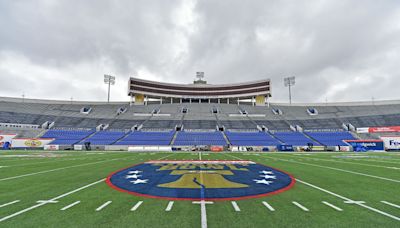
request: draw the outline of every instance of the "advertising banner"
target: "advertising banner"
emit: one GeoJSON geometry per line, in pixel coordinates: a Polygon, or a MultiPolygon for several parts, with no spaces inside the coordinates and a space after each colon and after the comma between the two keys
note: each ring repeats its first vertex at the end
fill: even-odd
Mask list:
{"type": "Polygon", "coordinates": [[[59,145],[45,145],[44,148],[44,150],[51,150],[52,151],[59,150],[59,145]]]}
{"type": "Polygon", "coordinates": [[[0,147],[1,147],[7,142],[11,142],[14,137],[15,139],[16,135],[17,134],[0,134],[0,147]]]}
{"type": "Polygon", "coordinates": [[[383,137],[379,137],[383,140],[384,144],[386,150],[400,150],[400,136],[381,136],[383,137]]]}
{"type": "Polygon", "coordinates": [[[18,139],[13,139],[12,142],[12,148],[44,148],[44,146],[50,143],[55,139],[51,138],[20,138],[18,139]]]}
{"type": "Polygon", "coordinates": [[[400,126],[390,126],[386,127],[370,127],[369,129],[369,133],[379,133],[396,132],[400,132],[400,126]]]}
{"type": "Polygon", "coordinates": [[[345,142],[352,146],[354,151],[384,151],[384,142],[381,140],[345,140],[345,142]]]}

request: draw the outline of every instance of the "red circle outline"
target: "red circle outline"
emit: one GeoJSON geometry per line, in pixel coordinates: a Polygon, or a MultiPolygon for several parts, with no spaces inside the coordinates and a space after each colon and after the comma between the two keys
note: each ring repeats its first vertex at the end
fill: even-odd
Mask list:
{"type": "MultiPolygon", "coordinates": [[[[291,183],[287,186],[278,190],[271,192],[262,194],[246,196],[241,197],[219,198],[206,198],[202,199],[198,198],[181,198],[167,197],[157,196],[139,193],[126,190],[118,187],[113,184],[110,179],[115,174],[119,172],[128,168],[132,167],[146,163],[145,161],[141,163],[135,164],[118,170],[108,175],[106,181],[107,185],[116,190],[122,192],[141,197],[156,199],[168,200],[179,201],[197,201],[201,200],[212,201],[223,201],[242,200],[258,198],[274,195],[284,192],[290,189],[295,185],[296,181],[294,177],[290,174],[286,172],[279,169],[273,168],[275,167],[266,166],[263,164],[255,162],[254,163],[268,167],[283,173],[287,175],[291,178],[291,183]]],[[[181,161],[186,161],[190,162],[197,161],[209,161],[207,160],[178,160],[181,161]]],[[[242,160],[229,160],[232,161],[244,161],[242,160]]],[[[223,160],[212,160],[215,161],[225,161],[223,160]]],[[[174,160],[164,160],[167,161],[176,161],[174,160]]],[[[159,161],[164,161],[162,160],[156,160],[159,161]]]]}

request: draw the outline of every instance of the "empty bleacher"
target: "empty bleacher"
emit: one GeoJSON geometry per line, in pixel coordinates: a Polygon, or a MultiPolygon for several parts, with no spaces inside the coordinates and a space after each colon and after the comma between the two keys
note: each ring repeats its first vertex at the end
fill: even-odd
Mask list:
{"type": "Polygon", "coordinates": [[[175,133],[175,131],[157,132],[135,131],[134,131],[130,133],[125,137],[113,144],[116,145],[139,145],[143,146],[148,145],[160,145],[158,146],[166,145],[170,145],[170,144],[175,133]]]}
{"type": "Polygon", "coordinates": [[[73,145],[78,143],[89,136],[94,133],[94,130],[49,130],[41,137],[44,138],[55,138],[55,140],[51,142],[51,144],[56,145],[73,145]]]}
{"type": "Polygon", "coordinates": [[[95,134],[81,142],[80,144],[89,143],[92,145],[110,145],[112,144],[124,136],[125,136],[125,132],[121,131],[99,131],[95,133],[95,134]]]}
{"type": "Polygon", "coordinates": [[[304,133],[306,134],[322,144],[322,145],[329,146],[345,146],[348,145],[342,141],[345,140],[353,140],[355,139],[353,135],[348,132],[342,131],[334,131],[330,132],[308,132],[304,133]]]}
{"type": "Polygon", "coordinates": [[[175,146],[190,146],[194,145],[199,146],[223,146],[227,145],[222,133],[218,131],[206,132],[191,132],[181,131],[177,133],[177,136],[174,143],[175,146]]]}
{"type": "Polygon", "coordinates": [[[279,141],[272,137],[268,134],[264,132],[235,132],[227,131],[225,133],[231,144],[235,146],[276,146],[282,143],[279,142],[279,141]]]}
{"type": "Polygon", "coordinates": [[[303,133],[299,132],[277,132],[273,135],[277,138],[289,145],[298,146],[305,146],[309,144],[310,143],[314,145],[320,145],[319,143],[305,136],[303,133]]]}

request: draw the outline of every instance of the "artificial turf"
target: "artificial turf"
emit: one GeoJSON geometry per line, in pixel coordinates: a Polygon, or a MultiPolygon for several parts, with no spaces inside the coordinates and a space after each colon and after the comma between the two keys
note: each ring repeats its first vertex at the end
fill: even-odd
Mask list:
{"type": "MultiPolygon", "coordinates": [[[[21,201],[0,208],[0,219],[36,205],[38,200],[49,200],[92,183],[99,182],[91,186],[58,199],[53,203],[49,203],[25,212],[1,222],[0,227],[174,227],[201,227],[201,219],[200,206],[188,201],[175,201],[171,211],[165,211],[169,200],[144,198],[117,191],[101,181],[111,173],[122,168],[150,160],[199,160],[199,154],[191,152],[185,153],[157,153],[99,152],[74,152],[12,151],[0,152],[0,205],[17,200],[21,201]],[[107,201],[113,202],[99,212],[95,210],[107,201]],[[65,211],[60,209],[77,201],[81,202],[65,211]],[[135,211],[130,210],[138,201],[143,201],[142,205],[135,211]]],[[[240,153],[202,153],[202,160],[249,160],[285,171],[293,175],[298,180],[294,187],[282,193],[262,198],[236,201],[240,208],[240,212],[235,211],[230,201],[215,202],[206,206],[208,227],[363,227],[399,227],[400,209],[380,202],[386,201],[400,206],[400,153],[240,153]],[[353,203],[346,203],[335,194],[357,201],[364,201],[367,206],[377,210],[377,212],[353,203]],[[294,200],[310,210],[306,212],[294,205],[294,200]],[[338,211],[322,203],[323,200],[342,209],[338,211]],[[263,201],[268,202],[276,211],[271,211],[263,205],[263,201]],[[319,188],[312,187],[303,183],[308,183],[319,188]],[[388,213],[391,217],[378,212],[388,213]]]]}

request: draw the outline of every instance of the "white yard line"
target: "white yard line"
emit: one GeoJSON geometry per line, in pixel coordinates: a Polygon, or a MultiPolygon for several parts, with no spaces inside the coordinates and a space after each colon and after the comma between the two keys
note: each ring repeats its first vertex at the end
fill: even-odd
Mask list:
{"type": "MultiPolygon", "coordinates": [[[[45,205],[52,201],[55,201],[62,198],[80,191],[90,187],[97,184],[102,183],[106,180],[106,178],[102,178],[104,179],[99,180],[84,186],[58,196],[47,201],[44,201],[28,208],[22,210],[10,215],[0,218],[0,222],[2,222],[27,212],[45,205]]],[[[162,159],[173,155],[175,154],[170,154],[159,159],[162,159]]]]}
{"type": "Polygon", "coordinates": [[[295,201],[292,202],[292,203],[304,211],[308,212],[310,210],[299,203],[295,201]]]}
{"type": "MultiPolygon", "coordinates": [[[[340,163],[348,164],[352,164],[364,166],[374,167],[390,169],[400,169],[400,167],[387,166],[383,166],[379,165],[368,164],[353,162],[337,160],[332,159],[328,159],[314,158],[314,160],[319,161],[324,161],[340,163]]],[[[307,158],[303,158],[307,160],[311,160],[313,159],[307,158]]],[[[297,159],[298,161],[301,159],[297,159]]]]}
{"type": "MultiPolygon", "coordinates": [[[[64,197],[72,194],[87,188],[97,184],[100,183],[104,182],[106,179],[105,177],[104,179],[102,179],[84,186],[71,191],[63,194],[54,198],[50,199],[49,201],[55,201],[64,197]]],[[[44,200],[44,202],[37,204],[28,208],[22,210],[10,215],[0,218],[0,222],[2,222],[19,215],[34,209],[45,205],[49,203],[48,201],[46,203],[44,200]]]]}
{"type": "Polygon", "coordinates": [[[62,211],[66,210],[80,203],[82,201],[77,201],[60,209],[62,211]]]}
{"type": "Polygon", "coordinates": [[[108,201],[106,202],[96,209],[95,211],[98,211],[96,212],[100,211],[110,204],[112,203],[112,201],[108,201]]]}
{"type": "Polygon", "coordinates": [[[131,211],[135,211],[140,207],[143,202],[144,201],[140,201],[136,203],[131,209],[131,211]]]}
{"type": "Polygon", "coordinates": [[[381,201],[382,203],[395,207],[400,209],[400,205],[398,205],[385,201],[381,201]]]}
{"type": "Polygon", "coordinates": [[[344,210],[336,206],[325,201],[322,201],[322,203],[338,211],[342,211],[344,210]]]}
{"type": "Polygon", "coordinates": [[[397,180],[383,177],[379,176],[371,175],[363,173],[337,168],[327,166],[323,166],[309,163],[302,162],[290,160],[278,158],[278,160],[295,163],[318,167],[321,168],[329,169],[344,172],[359,175],[373,178],[378,179],[389,181],[393,182],[400,183],[400,180],[397,180]]]}
{"type": "Polygon", "coordinates": [[[85,163],[83,164],[70,166],[64,167],[48,170],[32,173],[20,175],[18,176],[9,177],[0,179],[0,181],[4,181],[8,180],[15,179],[23,177],[31,176],[39,174],[47,173],[61,170],[78,167],[90,165],[107,162],[116,160],[120,160],[117,158],[115,159],[105,160],[97,162],[85,163]]]}
{"type": "Polygon", "coordinates": [[[263,203],[265,207],[266,207],[271,211],[275,211],[275,210],[271,205],[264,201],[261,203],[263,203]]]}
{"type": "Polygon", "coordinates": [[[172,207],[173,207],[174,201],[170,201],[167,206],[165,210],[166,211],[171,211],[172,207]]]}
{"type": "Polygon", "coordinates": [[[17,200],[10,202],[0,205],[0,208],[8,206],[16,203],[20,202],[20,200],[17,200]]]}
{"type": "Polygon", "coordinates": [[[336,197],[348,202],[353,202],[352,204],[362,207],[380,214],[398,221],[400,221],[400,217],[397,217],[388,213],[382,211],[372,207],[366,205],[362,202],[355,201],[348,198],[332,192],[330,191],[314,185],[298,179],[296,179],[296,181],[303,184],[313,188],[329,194],[336,197]]]}
{"type": "Polygon", "coordinates": [[[233,207],[236,212],[240,212],[241,211],[238,205],[235,201],[232,201],[231,203],[233,207]]]}

